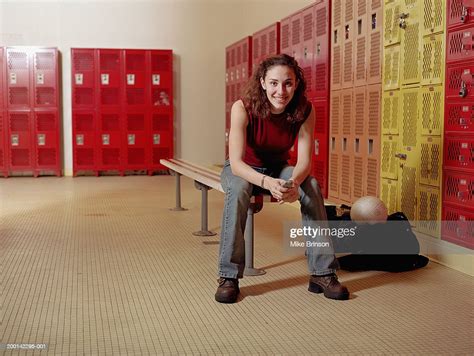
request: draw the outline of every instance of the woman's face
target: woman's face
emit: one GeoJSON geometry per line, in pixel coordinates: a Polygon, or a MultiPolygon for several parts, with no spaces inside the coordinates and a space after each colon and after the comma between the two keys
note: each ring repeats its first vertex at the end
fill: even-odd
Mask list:
{"type": "Polygon", "coordinates": [[[298,84],[296,80],[296,76],[294,72],[290,67],[283,65],[276,65],[268,69],[265,78],[260,79],[262,87],[265,91],[268,99],[271,105],[271,112],[275,114],[282,113],[293,97],[298,84]]]}

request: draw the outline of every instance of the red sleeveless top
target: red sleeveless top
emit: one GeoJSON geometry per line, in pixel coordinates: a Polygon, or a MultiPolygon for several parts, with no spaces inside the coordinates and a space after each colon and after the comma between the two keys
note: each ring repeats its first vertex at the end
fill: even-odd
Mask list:
{"type": "Polygon", "coordinates": [[[290,157],[290,149],[294,144],[300,128],[309,116],[312,106],[309,101],[305,113],[305,119],[298,122],[288,122],[286,112],[279,114],[271,114],[270,119],[264,119],[260,117],[253,117],[251,113],[247,111],[249,120],[248,121],[245,153],[243,161],[251,166],[258,167],[273,167],[285,165],[290,157]]]}

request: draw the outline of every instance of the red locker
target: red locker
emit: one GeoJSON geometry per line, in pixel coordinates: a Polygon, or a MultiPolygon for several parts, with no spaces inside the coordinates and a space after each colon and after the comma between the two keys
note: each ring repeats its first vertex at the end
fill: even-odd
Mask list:
{"type": "Polygon", "coordinates": [[[443,219],[441,239],[442,239],[474,250],[474,211],[448,205],[443,208],[443,219]]]}
{"type": "Polygon", "coordinates": [[[325,100],[319,101],[314,99],[313,103],[316,119],[314,133],[314,154],[312,162],[312,174],[318,181],[323,195],[326,199],[328,195],[328,160],[329,142],[328,121],[329,111],[328,102],[325,100]]]}
{"type": "Polygon", "coordinates": [[[448,0],[447,11],[447,25],[449,29],[456,28],[463,25],[470,24],[474,23],[474,0],[448,0]]]}
{"type": "Polygon", "coordinates": [[[446,98],[462,98],[463,102],[472,103],[474,99],[474,62],[470,62],[468,63],[463,63],[454,65],[452,64],[447,66],[445,88],[446,86],[446,98]]]}
{"type": "Polygon", "coordinates": [[[138,170],[145,169],[149,164],[149,146],[150,148],[147,132],[151,132],[151,127],[148,127],[150,122],[150,112],[143,110],[142,111],[136,110],[137,111],[128,110],[124,115],[125,120],[123,140],[124,154],[124,170],[138,170]]]}
{"type": "Polygon", "coordinates": [[[316,3],[314,10],[315,27],[314,44],[314,76],[314,97],[318,100],[322,100],[329,101],[329,89],[330,71],[331,67],[330,62],[330,14],[331,12],[329,0],[324,0],[316,3]]]}
{"type": "Polygon", "coordinates": [[[151,83],[151,93],[152,101],[151,105],[156,109],[165,110],[172,113],[173,93],[173,85],[172,76],[173,72],[172,63],[173,58],[171,50],[150,50],[151,71],[148,78],[149,83],[151,83]]]}
{"type": "Polygon", "coordinates": [[[314,55],[315,49],[314,45],[315,41],[315,22],[314,18],[315,12],[315,5],[311,5],[301,11],[300,16],[302,34],[301,35],[301,49],[297,59],[300,67],[302,68],[307,85],[307,92],[308,96],[313,96],[315,91],[314,64],[315,57],[314,55]]]}
{"type": "Polygon", "coordinates": [[[445,104],[445,125],[444,123],[445,132],[447,133],[466,134],[464,133],[474,134],[474,103],[462,102],[452,102],[447,100],[445,104]]]}
{"type": "Polygon", "coordinates": [[[474,137],[457,137],[445,136],[444,149],[444,165],[446,168],[463,169],[468,169],[474,171],[474,137]]]}
{"type": "Polygon", "coordinates": [[[36,108],[57,108],[59,105],[59,87],[58,58],[58,52],[56,48],[39,48],[32,51],[32,90],[34,98],[32,106],[36,108]]]}
{"type": "Polygon", "coordinates": [[[148,170],[150,175],[155,170],[162,170],[167,168],[158,163],[161,158],[174,158],[173,115],[173,54],[171,50],[151,50],[151,70],[149,78],[151,82],[152,105],[151,116],[151,131],[149,131],[146,145],[150,145],[150,154],[148,170]]]}
{"type": "Polygon", "coordinates": [[[0,113],[0,173],[5,177],[9,176],[8,175],[8,160],[7,153],[8,149],[7,149],[5,137],[6,137],[6,115],[5,111],[1,110],[0,113]]]}
{"type": "Polygon", "coordinates": [[[5,84],[4,76],[5,72],[5,66],[4,66],[6,61],[4,59],[4,48],[0,46],[0,112],[3,112],[6,108],[5,93],[6,91],[4,86],[5,84]]]}
{"type": "Polygon", "coordinates": [[[173,125],[172,116],[166,115],[159,113],[152,113],[152,122],[151,120],[152,128],[151,133],[148,139],[151,144],[151,162],[150,164],[151,170],[162,169],[167,169],[158,162],[162,158],[169,158],[173,157],[173,125]]]}
{"type": "Polygon", "coordinates": [[[7,126],[8,124],[7,135],[8,138],[7,143],[8,147],[9,167],[11,171],[34,171],[33,165],[34,163],[34,144],[33,133],[32,114],[30,110],[25,110],[21,111],[7,111],[7,126]]]}
{"type": "Polygon", "coordinates": [[[235,91],[235,97],[234,101],[238,100],[242,95],[242,91],[250,76],[252,72],[252,37],[248,36],[240,41],[236,45],[236,68],[235,75],[236,85],[234,89],[235,91]]]}
{"type": "Polygon", "coordinates": [[[103,109],[98,112],[98,129],[99,127],[97,138],[98,160],[97,171],[117,170],[122,175],[124,170],[122,136],[123,129],[122,116],[120,111],[109,110],[103,109]]]}
{"type": "Polygon", "coordinates": [[[6,65],[7,69],[6,74],[7,106],[9,110],[17,110],[21,109],[25,110],[29,110],[32,102],[31,97],[31,82],[30,78],[31,74],[31,50],[27,47],[8,47],[6,50],[6,65]]]}
{"type": "Polygon", "coordinates": [[[302,15],[301,10],[291,15],[291,55],[299,62],[303,56],[303,30],[302,15]]]}
{"type": "Polygon", "coordinates": [[[33,132],[35,143],[35,171],[34,173],[36,177],[41,171],[55,171],[56,176],[61,176],[60,150],[59,129],[59,113],[56,109],[52,110],[42,110],[38,109],[33,112],[34,118],[33,122],[34,126],[33,132]]]}
{"type": "Polygon", "coordinates": [[[256,32],[252,35],[252,53],[253,51],[252,60],[252,73],[260,62],[267,57],[273,55],[280,53],[280,22],[276,22],[276,23],[266,27],[260,31],[256,32]]]}
{"type": "Polygon", "coordinates": [[[73,132],[73,174],[75,177],[78,171],[94,171],[98,174],[97,167],[97,141],[96,137],[97,127],[97,119],[95,110],[73,110],[72,116],[73,132]]]}
{"type": "Polygon", "coordinates": [[[147,51],[143,50],[128,50],[127,48],[124,52],[124,60],[125,72],[123,78],[123,86],[125,89],[125,100],[126,110],[145,110],[146,106],[151,104],[149,100],[150,96],[149,91],[151,87],[151,83],[148,81],[147,70],[149,58],[147,58],[147,51]]]}
{"type": "Polygon", "coordinates": [[[97,95],[96,85],[97,80],[96,69],[95,49],[71,49],[72,67],[72,76],[71,80],[72,84],[72,102],[73,110],[76,109],[85,108],[90,109],[95,107],[97,103],[97,95]]]}
{"type": "MultiPolygon", "coordinates": [[[[30,47],[7,47],[6,52],[6,76],[5,80],[6,102],[4,124],[4,140],[5,148],[4,159],[8,156],[8,162],[5,166],[9,172],[31,172],[36,176],[43,171],[54,171],[59,177],[61,173],[59,130],[60,126],[59,107],[59,90],[58,53],[56,48],[30,47]]],[[[2,96],[4,91],[2,87],[2,96]]]]}
{"type": "Polygon", "coordinates": [[[447,169],[444,171],[443,182],[443,203],[459,205],[460,208],[465,209],[474,209],[474,171],[469,172],[452,170],[447,169]]]}
{"type": "Polygon", "coordinates": [[[120,112],[123,100],[122,83],[123,74],[122,67],[122,51],[114,49],[99,49],[97,54],[99,74],[98,79],[99,103],[100,107],[109,110],[115,110],[120,112]]]}
{"type": "Polygon", "coordinates": [[[5,86],[4,75],[5,71],[4,48],[0,46],[0,172],[4,177],[8,177],[8,169],[7,162],[8,164],[8,159],[6,155],[8,150],[6,146],[6,121],[6,113],[5,86]]]}
{"type": "Polygon", "coordinates": [[[456,30],[450,30],[447,35],[447,56],[446,60],[448,64],[455,61],[468,61],[474,59],[474,25],[469,26],[469,27],[456,30]]]}
{"type": "Polygon", "coordinates": [[[284,53],[290,55],[292,55],[292,46],[291,39],[292,33],[291,20],[291,16],[287,16],[289,17],[286,17],[280,21],[281,27],[280,53],[284,53]]]}

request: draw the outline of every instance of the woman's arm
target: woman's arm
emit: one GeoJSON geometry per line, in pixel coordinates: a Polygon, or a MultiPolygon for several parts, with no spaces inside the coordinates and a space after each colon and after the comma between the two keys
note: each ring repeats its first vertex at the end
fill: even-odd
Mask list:
{"type": "Polygon", "coordinates": [[[243,103],[242,100],[239,100],[233,104],[231,111],[231,124],[229,136],[229,158],[232,171],[233,174],[240,177],[257,186],[263,186],[264,189],[268,189],[276,199],[282,199],[282,193],[287,191],[287,189],[282,187],[283,180],[266,176],[256,171],[243,161],[246,144],[246,136],[248,121],[248,116],[243,103]]]}

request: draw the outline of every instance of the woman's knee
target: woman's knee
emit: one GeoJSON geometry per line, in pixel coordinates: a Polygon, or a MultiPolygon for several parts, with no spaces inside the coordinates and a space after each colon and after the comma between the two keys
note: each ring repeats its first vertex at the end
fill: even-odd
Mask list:
{"type": "Polygon", "coordinates": [[[303,189],[304,193],[308,195],[317,197],[321,196],[321,190],[318,182],[313,176],[309,175],[303,182],[301,185],[302,190],[303,189]]]}

